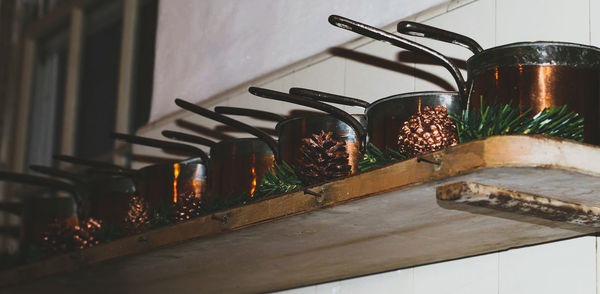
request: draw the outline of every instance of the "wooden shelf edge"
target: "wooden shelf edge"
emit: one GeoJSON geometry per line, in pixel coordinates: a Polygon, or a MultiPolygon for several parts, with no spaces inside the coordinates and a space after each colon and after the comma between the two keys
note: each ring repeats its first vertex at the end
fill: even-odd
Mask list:
{"type": "Polygon", "coordinates": [[[320,198],[300,191],[278,196],[195,219],[190,221],[150,231],[146,233],[121,239],[96,247],[51,258],[0,273],[0,286],[4,286],[86,268],[109,261],[147,252],[201,238],[205,238],[255,225],[309,212],[384,193],[453,176],[465,174],[486,168],[513,167],[536,167],[572,171],[595,176],[600,175],[600,161],[590,161],[592,157],[600,158],[600,148],[593,146],[564,140],[534,136],[499,136],[471,142],[422,156],[426,161],[415,158],[351,177],[310,188],[310,190],[322,194],[320,198]]]}

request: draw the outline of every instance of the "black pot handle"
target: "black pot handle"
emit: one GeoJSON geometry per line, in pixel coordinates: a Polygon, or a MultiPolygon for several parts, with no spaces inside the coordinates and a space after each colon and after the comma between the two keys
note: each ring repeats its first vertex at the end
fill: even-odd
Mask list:
{"type": "Polygon", "coordinates": [[[83,183],[84,181],[83,177],[79,175],[66,171],[57,168],[38,165],[30,165],[30,169],[36,172],[44,174],[70,180],[79,183],[83,183]]]}
{"type": "Polygon", "coordinates": [[[106,170],[111,170],[122,171],[132,173],[136,172],[134,170],[126,168],[120,166],[105,162],[93,160],[88,159],[74,156],[64,155],[57,154],[52,156],[56,160],[89,167],[98,168],[106,170]]]}
{"type": "Polygon", "coordinates": [[[165,137],[171,139],[188,143],[197,144],[209,147],[213,148],[217,143],[209,139],[202,137],[181,132],[168,130],[165,130],[160,133],[165,137]]]}
{"type": "Polygon", "coordinates": [[[336,107],[305,97],[292,95],[282,92],[280,92],[263,88],[254,87],[250,87],[249,92],[257,96],[265,98],[293,103],[317,109],[324,111],[330,114],[349,125],[356,133],[363,144],[362,144],[364,148],[365,146],[367,132],[360,122],[346,112],[336,107]]]}
{"type": "Polygon", "coordinates": [[[289,93],[293,95],[311,98],[316,100],[344,105],[361,107],[365,108],[369,107],[370,103],[366,101],[360,99],[343,96],[314,90],[303,88],[294,87],[289,89],[289,93]]]}
{"type": "Polygon", "coordinates": [[[218,106],[213,109],[217,113],[231,115],[238,115],[250,117],[267,120],[271,121],[278,122],[282,121],[286,119],[286,117],[275,113],[265,111],[246,108],[232,107],[222,106],[218,106]]]}
{"type": "Polygon", "coordinates": [[[265,132],[249,125],[221,114],[212,111],[197,105],[178,98],[175,101],[176,105],[186,110],[222,123],[249,133],[261,139],[269,146],[276,158],[278,158],[278,142],[265,132]]]}
{"type": "Polygon", "coordinates": [[[118,133],[112,133],[111,136],[114,139],[122,140],[130,143],[148,146],[153,147],[160,148],[164,150],[177,152],[181,152],[193,155],[196,155],[201,158],[201,159],[204,164],[208,164],[209,160],[208,156],[204,151],[200,149],[190,145],[172,142],[150,138],[126,134],[118,133]]]}
{"type": "Polygon", "coordinates": [[[424,54],[436,59],[441,62],[444,67],[451,73],[457,84],[459,92],[463,98],[463,103],[467,103],[467,96],[466,83],[458,67],[443,55],[436,51],[427,47],[396,35],[359,22],[335,15],[331,15],[329,18],[329,22],[334,25],[341,28],[352,31],[365,36],[381,41],[385,42],[404,49],[424,54]]]}
{"type": "Polygon", "coordinates": [[[58,180],[43,177],[24,174],[10,172],[0,171],[0,180],[34,185],[39,186],[46,187],[58,190],[66,191],[72,194],[74,198],[75,202],[77,206],[78,215],[82,216],[83,202],[85,197],[84,195],[85,193],[81,187],[77,185],[75,185],[58,180]]]}
{"type": "Polygon", "coordinates": [[[397,26],[397,31],[401,33],[419,37],[423,37],[441,41],[458,45],[467,48],[475,54],[480,53],[483,49],[475,40],[463,35],[438,28],[423,24],[410,21],[401,21],[397,26]]]}

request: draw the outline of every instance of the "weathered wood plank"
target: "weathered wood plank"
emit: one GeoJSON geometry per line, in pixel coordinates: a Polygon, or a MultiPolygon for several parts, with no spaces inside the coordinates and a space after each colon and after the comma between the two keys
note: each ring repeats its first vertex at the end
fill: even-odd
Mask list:
{"type": "Polygon", "coordinates": [[[504,189],[498,187],[469,182],[459,182],[441,186],[436,189],[436,196],[439,201],[444,201],[459,204],[464,204],[463,208],[466,210],[473,206],[493,209],[525,215],[539,217],[553,221],[562,222],[593,227],[600,227],[600,207],[584,205],[577,203],[565,201],[504,189]]]}
{"type": "Polygon", "coordinates": [[[435,196],[437,186],[455,182],[469,181],[591,206],[600,205],[600,161],[590,159],[600,158],[600,148],[571,142],[538,137],[506,136],[468,143],[426,156],[427,161],[436,161],[439,165],[413,159],[310,189],[323,194],[322,198],[297,192],[232,209],[209,216],[124,239],[80,252],[58,257],[17,270],[0,273],[0,284],[26,281],[66,271],[71,272],[8,288],[14,292],[43,291],[67,287],[72,291],[135,292],[161,293],[175,289],[188,289],[198,292],[244,293],[277,290],[490,252],[593,233],[596,229],[551,221],[529,216],[483,209],[467,211],[448,209],[439,205],[435,196]],[[222,216],[227,216],[227,222],[221,222],[222,216]]]}

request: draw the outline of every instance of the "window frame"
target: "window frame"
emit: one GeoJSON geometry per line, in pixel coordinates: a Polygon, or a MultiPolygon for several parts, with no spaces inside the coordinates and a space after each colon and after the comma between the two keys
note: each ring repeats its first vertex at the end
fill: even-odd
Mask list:
{"type": "MultiPolygon", "coordinates": [[[[40,40],[52,34],[58,28],[66,23],[69,31],[69,38],[64,103],[60,152],[64,154],[74,154],[75,150],[78,106],[80,89],[82,54],[85,30],[84,25],[87,17],[94,6],[105,2],[101,0],[70,0],[61,4],[48,14],[33,22],[24,29],[22,36],[22,53],[20,83],[18,87],[16,125],[13,144],[12,166],[14,171],[24,172],[26,158],[28,121],[36,61],[37,45],[40,40]]],[[[135,83],[136,48],[138,36],[139,14],[143,0],[125,0],[123,4],[123,15],[121,44],[120,53],[115,131],[120,132],[131,132],[132,111],[135,83]]],[[[123,150],[123,143],[116,142],[113,149],[113,162],[119,164],[125,164],[127,159],[122,152],[114,152],[114,150],[123,150]]]]}

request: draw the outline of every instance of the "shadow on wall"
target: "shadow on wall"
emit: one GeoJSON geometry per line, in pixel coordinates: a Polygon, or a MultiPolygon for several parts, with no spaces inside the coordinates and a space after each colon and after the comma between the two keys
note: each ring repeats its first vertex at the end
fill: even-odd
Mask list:
{"type": "MultiPolygon", "coordinates": [[[[410,65],[412,63],[430,65],[440,65],[435,59],[408,51],[400,51],[397,55],[397,60],[395,61],[356,51],[339,47],[335,47],[328,50],[329,53],[335,56],[380,68],[408,75],[414,76],[415,78],[424,80],[432,83],[448,91],[456,91],[455,86],[442,78],[429,72],[416,68],[410,65]]],[[[449,58],[461,69],[466,69],[466,61],[464,60],[449,58]]]]}

